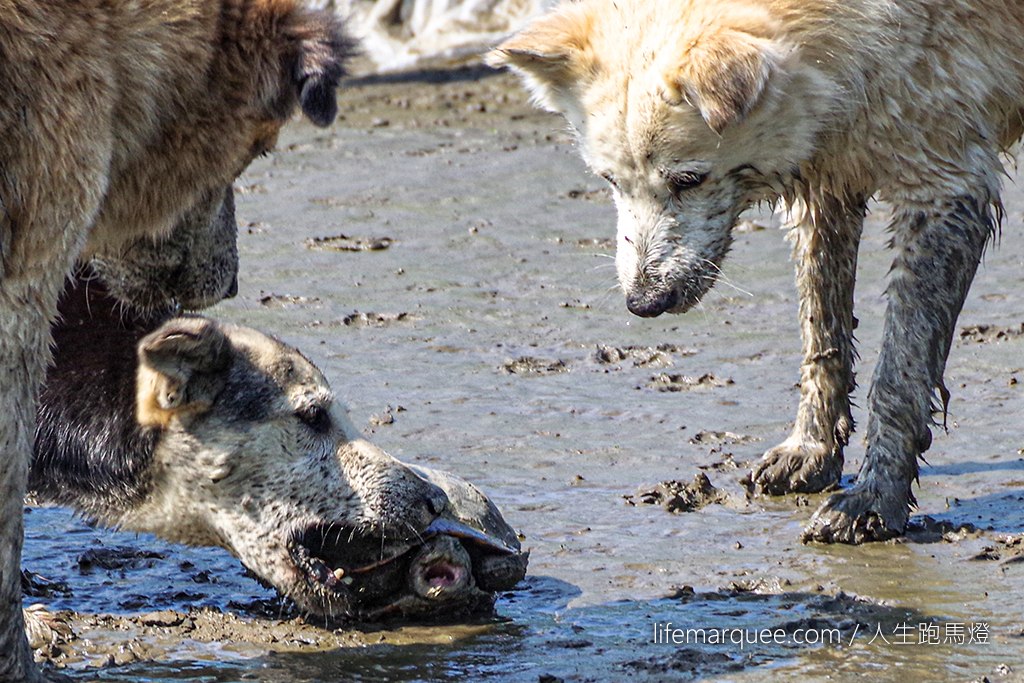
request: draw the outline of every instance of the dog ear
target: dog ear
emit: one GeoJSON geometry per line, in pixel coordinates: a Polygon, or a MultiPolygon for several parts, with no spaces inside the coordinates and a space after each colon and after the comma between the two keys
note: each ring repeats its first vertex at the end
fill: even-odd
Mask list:
{"type": "Polygon", "coordinates": [[[232,358],[230,341],[217,324],[210,320],[197,317],[183,317],[168,321],[155,331],[141,339],[138,345],[138,366],[136,378],[136,418],[140,425],[166,427],[174,417],[186,417],[207,411],[225,385],[232,358]]]}
{"type": "Polygon", "coordinates": [[[663,72],[664,99],[671,104],[678,105],[685,101],[697,108],[708,125],[719,134],[728,126],[742,120],[759,101],[781,58],[771,42],[744,32],[726,29],[711,35],[706,34],[688,45],[674,63],[663,72]]]}
{"type": "Polygon", "coordinates": [[[343,22],[333,15],[326,12],[316,12],[302,11],[291,27],[291,37],[299,49],[294,61],[292,76],[299,103],[303,111],[313,123],[321,127],[330,126],[337,114],[336,90],[340,81],[346,74],[346,61],[358,54],[357,41],[346,33],[343,22]]]}
{"type": "Polygon", "coordinates": [[[560,113],[564,110],[559,103],[559,94],[565,92],[585,73],[588,66],[587,48],[589,44],[589,19],[573,2],[542,16],[490,52],[486,57],[487,64],[495,68],[508,67],[522,75],[527,87],[539,105],[551,111],[560,113]]]}

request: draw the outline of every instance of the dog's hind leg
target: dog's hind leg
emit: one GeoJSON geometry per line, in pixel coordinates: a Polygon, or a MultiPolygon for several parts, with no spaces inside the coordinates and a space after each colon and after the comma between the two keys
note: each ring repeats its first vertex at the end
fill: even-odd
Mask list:
{"type": "Polygon", "coordinates": [[[856,543],[893,537],[904,531],[914,499],[910,488],[918,473],[917,459],[930,445],[934,395],[937,390],[945,401],[947,396],[942,379],[955,325],[987,241],[996,226],[990,192],[983,192],[901,209],[895,213],[893,246],[898,250],[887,291],[888,303],[881,352],[868,396],[867,453],[854,487],[831,496],[814,515],[803,535],[805,541],[856,543]]]}
{"type": "Polygon", "coordinates": [[[853,427],[849,396],[854,387],[853,298],[858,250],[866,207],[862,199],[844,201],[828,196],[808,207],[802,219],[791,230],[797,267],[803,359],[801,370],[801,398],[793,431],[783,443],[767,451],[751,472],[749,482],[754,492],[773,495],[795,492],[820,492],[838,484],[844,463],[843,451],[853,427]]]}

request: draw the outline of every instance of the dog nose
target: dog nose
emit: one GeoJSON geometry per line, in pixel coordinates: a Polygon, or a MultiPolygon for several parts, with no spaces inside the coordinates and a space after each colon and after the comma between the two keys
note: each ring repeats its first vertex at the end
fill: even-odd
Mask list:
{"type": "Polygon", "coordinates": [[[225,293],[224,298],[229,299],[234,298],[238,293],[238,284],[237,273],[232,279],[231,283],[228,289],[225,293]]]}
{"type": "Polygon", "coordinates": [[[673,289],[656,290],[644,289],[628,293],[626,302],[628,310],[636,316],[648,318],[656,317],[676,306],[678,302],[678,293],[673,289]]]}

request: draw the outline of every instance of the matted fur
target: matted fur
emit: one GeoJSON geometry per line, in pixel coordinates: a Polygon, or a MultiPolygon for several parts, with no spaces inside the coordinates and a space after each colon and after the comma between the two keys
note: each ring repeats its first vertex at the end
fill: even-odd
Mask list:
{"type": "Polygon", "coordinates": [[[844,448],[853,429],[849,395],[854,387],[853,296],[858,246],[867,202],[874,197],[892,204],[893,259],[881,356],[868,393],[867,454],[855,486],[826,500],[805,532],[805,539],[854,543],[899,534],[908,520],[918,456],[929,447],[934,392],[947,401],[942,376],[956,321],[983,250],[1000,221],[1001,156],[1024,132],[1024,6],[1014,0],[585,0],[561,5],[497,48],[491,62],[520,72],[539,106],[564,114],[577,133],[586,163],[611,183],[619,215],[617,269],[629,310],[642,317],[689,310],[716,281],[740,212],[758,202],[785,200],[797,210],[792,230],[803,343],[800,404],[793,432],[784,443],[768,451],[751,473],[752,488],[765,494],[823,491],[839,483],[844,448]]]}
{"type": "MultiPolygon", "coordinates": [[[[445,618],[490,610],[496,591],[509,589],[525,575],[527,560],[514,533],[490,500],[467,481],[446,473],[404,465],[360,437],[322,373],[296,349],[249,328],[218,323],[206,318],[127,309],[84,271],[64,291],[53,330],[54,357],[41,398],[28,490],[35,501],[69,507],[93,523],[152,534],[183,544],[220,546],[239,559],[258,580],[278,590],[306,613],[333,622],[391,617],[445,618]]],[[[30,608],[25,616],[30,625],[40,613],[30,608]]]]}
{"type": "Polygon", "coordinates": [[[48,360],[49,327],[64,280],[77,258],[120,261],[131,244],[165,235],[177,224],[223,224],[223,193],[251,160],[273,146],[279,128],[298,104],[316,123],[327,124],[335,114],[334,90],[354,45],[331,15],[304,10],[299,0],[0,0],[0,415],[0,682],[38,680],[21,627],[19,571],[23,527],[22,508],[38,393],[48,360]]]}

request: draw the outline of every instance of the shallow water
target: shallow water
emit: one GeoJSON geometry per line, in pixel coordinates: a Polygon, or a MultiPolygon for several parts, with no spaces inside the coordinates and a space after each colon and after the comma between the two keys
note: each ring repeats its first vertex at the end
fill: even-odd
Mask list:
{"type": "MultiPolygon", "coordinates": [[[[738,483],[747,462],[786,437],[798,398],[799,343],[789,246],[775,228],[740,232],[721,283],[694,313],[646,321],[629,315],[615,286],[613,260],[614,211],[600,180],[585,171],[560,121],[532,111],[508,78],[440,84],[365,84],[342,95],[343,120],[324,132],[301,122],[288,128],[277,151],[256,164],[237,182],[242,264],[239,295],[208,314],[268,331],[295,345],[321,367],[359,425],[390,406],[395,422],[366,429],[373,441],[401,459],[447,469],[482,486],[532,549],[529,578],[520,588],[499,598],[496,622],[368,633],[357,646],[321,652],[267,654],[269,648],[182,641],[159,659],[75,673],[84,679],[175,681],[500,680],[776,680],[797,673],[807,680],[905,676],[920,681],[1015,680],[1002,667],[1024,660],[1024,567],[1007,535],[1024,533],[1024,358],[1024,336],[967,336],[952,351],[945,381],[953,393],[947,432],[938,428],[917,492],[921,514],[981,529],[954,540],[923,532],[904,542],[855,548],[802,546],[796,537],[821,497],[746,500],[738,483]],[[729,495],[726,503],[679,515],[638,503],[640,489],[668,479],[690,480],[700,470],[729,495]],[[689,629],[787,629],[786,643],[691,645],[655,642],[655,624],[689,629]],[[304,240],[341,235],[376,239],[384,249],[353,251],[310,249],[304,240]],[[795,628],[841,630],[842,645],[797,645],[790,641],[795,628]],[[988,625],[988,642],[921,644],[935,635],[956,637],[957,626],[988,625]],[[657,391],[653,376],[715,377],[683,391],[657,391]],[[647,350],[611,363],[598,347],[647,350]],[[710,442],[704,430],[753,438],[710,442]]],[[[71,594],[38,599],[55,608],[126,614],[207,605],[222,608],[269,596],[224,552],[174,547],[149,538],[89,529],[62,511],[37,509],[28,516],[27,569],[69,582],[71,594]],[[96,544],[156,551],[164,556],[127,569],[79,571],[75,559],[96,544]]],[[[1024,319],[1024,195],[1010,185],[1001,245],[989,251],[959,324],[1018,327],[1024,319]]],[[[883,209],[869,216],[858,282],[860,377],[865,385],[878,351],[887,256],[883,209]]],[[[858,440],[848,451],[846,473],[855,475],[863,449],[858,440]]]]}

